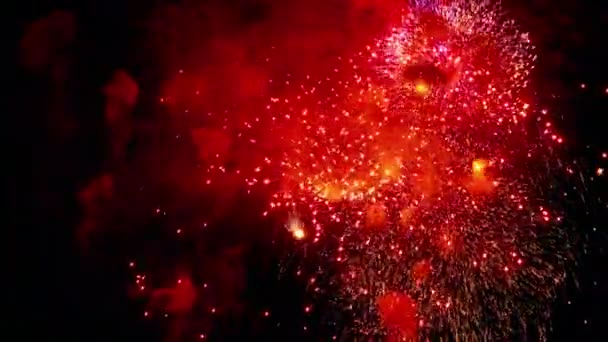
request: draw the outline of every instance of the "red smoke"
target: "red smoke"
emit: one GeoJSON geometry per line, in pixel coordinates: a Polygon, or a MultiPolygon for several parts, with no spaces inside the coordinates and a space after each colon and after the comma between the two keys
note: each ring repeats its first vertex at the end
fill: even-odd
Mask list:
{"type": "Polygon", "coordinates": [[[389,332],[389,336],[394,340],[411,340],[417,338],[417,334],[418,320],[416,316],[416,311],[415,302],[409,296],[395,292],[391,292],[377,298],[377,304],[382,321],[389,332]]]}

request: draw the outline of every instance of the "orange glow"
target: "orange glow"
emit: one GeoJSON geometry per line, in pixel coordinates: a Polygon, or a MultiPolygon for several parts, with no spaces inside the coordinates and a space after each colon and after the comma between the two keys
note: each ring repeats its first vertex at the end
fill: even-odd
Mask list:
{"type": "Polygon", "coordinates": [[[366,219],[366,223],[368,227],[379,227],[385,224],[386,218],[386,207],[381,203],[377,203],[369,206],[367,210],[366,219]]]}
{"type": "Polygon", "coordinates": [[[335,202],[339,201],[343,199],[345,194],[345,190],[342,190],[338,185],[330,184],[326,184],[326,185],[318,187],[319,189],[318,193],[319,197],[323,198],[331,202],[335,202]]]}
{"type": "Polygon", "coordinates": [[[295,239],[296,238],[298,240],[304,239],[305,235],[304,231],[300,228],[299,229],[293,230],[292,233],[295,239]]]}
{"type": "Polygon", "coordinates": [[[468,182],[467,186],[469,191],[474,194],[486,194],[491,192],[496,187],[497,183],[492,182],[492,180],[486,176],[486,172],[488,165],[488,161],[483,159],[475,159],[472,163],[472,179],[468,182]]]}
{"type": "Polygon", "coordinates": [[[472,163],[473,177],[477,178],[481,178],[485,177],[485,171],[488,165],[487,161],[483,159],[475,159],[472,163]]]}
{"type": "Polygon", "coordinates": [[[380,161],[380,167],[382,170],[381,178],[383,179],[380,181],[386,183],[391,181],[398,180],[401,176],[401,161],[398,157],[393,159],[389,159],[385,161],[380,161]]]}
{"type": "Polygon", "coordinates": [[[296,240],[301,240],[305,238],[306,234],[304,230],[303,224],[297,217],[293,217],[289,219],[288,225],[288,229],[296,240]]]}
{"type": "Polygon", "coordinates": [[[405,227],[411,223],[411,219],[413,215],[414,211],[414,208],[410,207],[405,207],[407,208],[403,208],[400,212],[400,221],[401,225],[405,227]]]}
{"type": "Polygon", "coordinates": [[[429,93],[430,89],[429,85],[425,82],[421,80],[418,80],[415,85],[415,90],[417,94],[422,95],[426,95],[429,93]]]}

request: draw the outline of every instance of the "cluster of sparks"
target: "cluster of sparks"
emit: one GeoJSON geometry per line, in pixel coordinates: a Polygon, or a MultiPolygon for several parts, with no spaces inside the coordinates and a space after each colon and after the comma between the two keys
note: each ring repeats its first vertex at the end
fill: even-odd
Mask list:
{"type": "Polygon", "coordinates": [[[546,110],[538,109],[529,86],[536,56],[528,36],[518,31],[514,23],[505,19],[498,8],[479,3],[418,1],[403,11],[402,23],[386,36],[352,56],[337,58],[334,70],[322,78],[286,76],[284,80],[270,80],[283,85],[288,95],[270,98],[263,111],[252,120],[232,122],[228,117],[218,121],[223,130],[232,132],[248,149],[259,151],[228,171],[219,155],[205,166],[204,184],[221,183],[220,177],[231,172],[241,180],[249,193],[263,187],[272,192],[265,216],[287,216],[285,226],[296,247],[316,255],[310,282],[320,292],[314,279],[331,277],[338,286],[343,310],[351,312],[354,320],[349,330],[355,334],[384,335],[399,339],[417,339],[436,335],[479,339],[511,336],[513,329],[523,331],[543,318],[557,286],[565,280],[567,238],[560,229],[561,214],[541,195],[549,182],[545,163],[551,147],[564,141],[552,128],[546,110]],[[250,160],[263,153],[261,160],[250,160]]]}

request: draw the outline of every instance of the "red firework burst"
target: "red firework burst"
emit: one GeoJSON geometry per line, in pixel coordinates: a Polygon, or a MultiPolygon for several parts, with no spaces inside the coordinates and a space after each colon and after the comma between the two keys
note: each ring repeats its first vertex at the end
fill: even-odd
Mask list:
{"type": "Polygon", "coordinates": [[[531,97],[530,76],[536,59],[531,41],[494,7],[470,2],[417,1],[403,13],[401,24],[357,54],[338,58],[330,73],[323,75],[290,76],[269,80],[274,92],[261,111],[250,114],[205,114],[206,128],[193,130],[193,138],[199,145],[203,172],[202,183],[210,187],[236,180],[250,192],[265,188],[271,191],[268,213],[289,213],[286,226],[299,245],[318,253],[322,269],[336,263],[343,288],[339,294],[351,300],[374,299],[386,328],[408,338],[427,336],[434,330],[469,338],[484,336],[502,336],[512,328],[511,316],[521,317],[522,322],[540,317],[564,273],[563,257],[546,257],[545,249],[554,255],[565,255],[565,246],[557,242],[562,232],[551,224],[559,220],[559,212],[553,212],[536,190],[538,183],[547,183],[545,172],[536,172],[547,156],[547,144],[563,142],[551,129],[545,111],[538,108],[531,97]],[[539,136],[530,129],[538,121],[544,128],[539,136]],[[418,330],[419,320],[428,323],[418,330]]]}

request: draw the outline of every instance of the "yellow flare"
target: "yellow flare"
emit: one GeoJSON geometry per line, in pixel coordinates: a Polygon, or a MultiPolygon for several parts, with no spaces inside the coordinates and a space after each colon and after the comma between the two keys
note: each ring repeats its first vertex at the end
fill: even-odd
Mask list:
{"type": "Polygon", "coordinates": [[[292,231],[292,233],[295,239],[300,240],[304,238],[305,236],[305,235],[304,231],[300,228],[297,229],[292,231]]]}
{"type": "Polygon", "coordinates": [[[430,89],[429,85],[426,82],[422,81],[417,81],[415,84],[415,90],[417,94],[421,95],[425,95],[429,93],[430,89]]]}
{"type": "Polygon", "coordinates": [[[306,235],[302,223],[298,218],[294,217],[289,219],[288,225],[288,229],[292,234],[294,238],[298,240],[302,240],[305,236],[306,235]]]}
{"type": "Polygon", "coordinates": [[[488,164],[486,160],[481,159],[477,159],[472,162],[472,164],[473,176],[477,178],[484,177],[485,173],[485,169],[486,169],[488,164]]]}
{"type": "Polygon", "coordinates": [[[382,179],[386,181],[393,180],[397,180],[401,175],[401,159],[399,158],[386,156],[382,157],[377,166],[381,169],[380,175],[382,179]]]}

